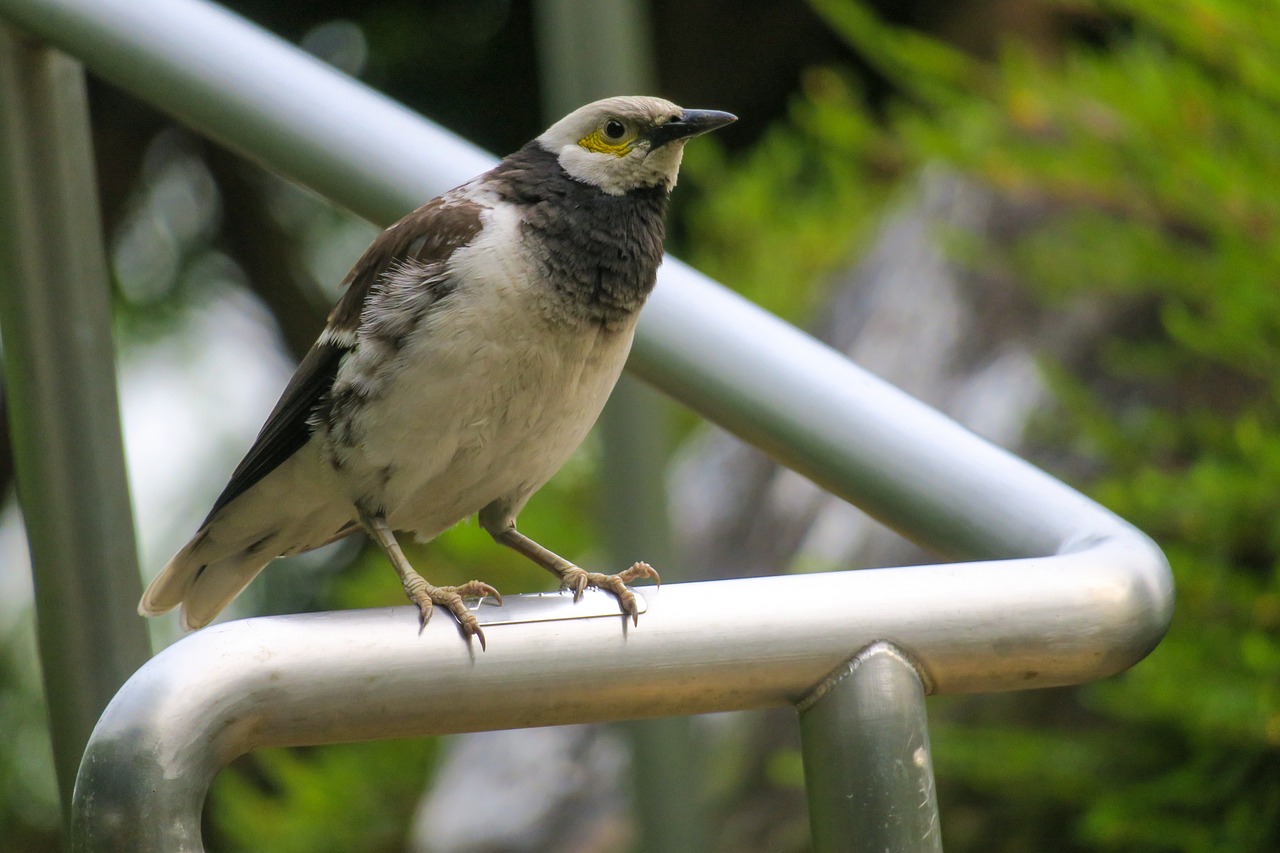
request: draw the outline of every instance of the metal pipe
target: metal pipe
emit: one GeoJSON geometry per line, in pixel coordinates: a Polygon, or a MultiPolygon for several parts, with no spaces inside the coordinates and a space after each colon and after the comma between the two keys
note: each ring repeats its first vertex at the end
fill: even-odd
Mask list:
{"type": "Polygon", "coordinates": [[[456,185],[492,166],[492,156],[448,131],[424,121],[419,115],[219,5],[201,0],[0,0],[0,16],[75,56],[96,74],[237,152],[336,201],[374,222],[389,223],[446,188],[456,185]]]}
{"type": "Polygon", "coordinates": [[[892,645],[882,642],[869,646],[827,678],[799,706],[803,758],[814,845],[816,853],[942,853],[938,807],[928,732],[924,684],[910,660],[892,645]]]}
{"type": "MultiPolygon", "coordinates": [[[[665,488],[670,450],[670,402],[635,379],[624,376],[612,395],[598,426],[603,453],[600,488],[609,553],[614,565],[624,566],[641,558],[660,568],[665,584],[682,581],[691,573],[676,557],[670,534],[665,488]]],[[[687,716],[632,721],[625,725],[631,748],[632,794],[637,833],[632,853],[697,853],[708,850],[710,833],[705,798],[707,787],[705,746],[699,739],[695,720],[687,716]]]]}
{"type": "Polygon", "coordinates": [[[1161,565],[1140,541],[1110,542],[1056,559],[1006,561],[666,585],[642,589],[648,605],[638,627],[630,627],[604,593],[591,594],[576,606],[566,595],[512,596],[502,608],[480,607],[489,645],[486,653],[435,622],[421,635],[408,607],[250,619],[216,625],[183,639],[152,659],[123,687],[102,717],[86,752],[77,785],[73,837],[78,850],[198,851],[200,804],[215,772],[234,757],[256,748],[763,708],[797,703],[856,651],[886,637],[910,652],[936,692],[986,691],[1078,683],[1120,671],[1145,655],[1159,637],[1161,565]]]}
{"type": "Polygon", "coordinates": [[[0,25],[0,277],[0,322],[4,343],[4,365],[18,489],[33,567],[39,644],[56,769],[64,812],[68,814],[81,754],[100,712],[131,673],[151,655],[147,633],[133,611],[141,592],[116,393],[109,295],[82,67],[70,58],[0,25]]]}

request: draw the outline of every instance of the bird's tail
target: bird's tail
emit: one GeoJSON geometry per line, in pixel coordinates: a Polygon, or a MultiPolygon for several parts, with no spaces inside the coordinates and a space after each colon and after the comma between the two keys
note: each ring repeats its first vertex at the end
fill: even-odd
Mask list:
{"type": "Polygon", "coordinates": [[[181,606],[181,623],[186,630],[195,630],[208,624],[248,585],[276,554],[252,549],[235,549],[228,555],[224,549],[212,549],[208,540],[208,528],[204,528],[175,555],[149,585],[138,605],[138,612],[144,616],[157,616],[181,606]]]}
{"type": "Polygon", "coordinates": [[[276,556],[306,552],[355,531],[352,505],[334,498],[332,484],[315,475],[326,470],[314,457],[314,444],[293,455],[243,493],[213,513],[192,540],[175,555],[150,584],[137,607],[142,616],[156,616],[181,606],[183,627],[192,631],[210,623],[276,556]]]}

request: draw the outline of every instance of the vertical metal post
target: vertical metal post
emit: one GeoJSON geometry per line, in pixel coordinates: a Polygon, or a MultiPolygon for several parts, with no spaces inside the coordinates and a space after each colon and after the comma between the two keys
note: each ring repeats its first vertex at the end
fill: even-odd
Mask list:
{"type": "Polygon", "coordinates": [[[66,813],[83,748],[102,710],[120,686],[150,655],[148,635],[134,608],[141,592],[116,393],[109,296],[82,66],[68,57],[0,26],[0,327],[18,487],[34,571],[38,634],[57,776],[66,813]]]}
{"type": "MultiPolygon", "coordinates": [[[[640,558],[655,564],[668,582],[682,579],[672,558],[664,478],[669,452],[669,402],[639,381],[623,376],[601,418],[600,431],[603,448],[603,506],[610,556],[622,566],[640,558]]],[[[607,96],[650,93],[655,79],[645,0],[541,0],[536,7],[539,59],[543,80],[545,118],[551,122],[585,103],[607,96]]],[[[701,779],[694,747],[693,721],[684,716],[631,722],[625,725],[632,747],[634,795],[639,833],[638,849],[655,853],[692,853],[706,849],[706,819],[700,807],[701,779]]]]}
{"type": "MultiPolygon", "coordinates": [[[[623,376],[602,416],[603,464],[603,500],[609,551],[620,566],[641,558],[660,567],[665,582],[684,580],[674,559],[669,530],[664,476],[669,459],[669,401],[637,380],[623,376]]],[[[699,853],[709,848],[702,775],[693,717],[677,716],[632,721],[625,724],[631,747],[635,807],[640,831],[638,849],[650,853],[699,853]]]]}
{"type": "Polygon", "coordinates": [[[802,749],[815,853],[939,853],[942,849],[925,705],[925,691],[918,671],[902,652],[886,642],[870,645],[828,678],[800,705],[802,749]]]}
{"type": "Polygon", "coordinates": [[[548,119],[558,119],[571,110],[597,99],[617,95],[652,94],[649,89],[655,82],[648,16],[647,0],[540,0],[535,5],[535,19],[539,66],[543,83],[543,100],[548,119]]]}

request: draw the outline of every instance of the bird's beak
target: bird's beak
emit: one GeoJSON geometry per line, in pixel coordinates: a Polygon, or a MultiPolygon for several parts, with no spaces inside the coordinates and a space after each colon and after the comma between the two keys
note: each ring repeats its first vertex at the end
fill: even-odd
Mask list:
{"type": "Polygon", "coordinates": [[[737,120],[735,115],[726,112],[711,110],[683,110],[680,115],[656,127],[648,134],[650,141],[650,150],[656,149],[673,141],[691,138],[720,128],[737,120]]]}

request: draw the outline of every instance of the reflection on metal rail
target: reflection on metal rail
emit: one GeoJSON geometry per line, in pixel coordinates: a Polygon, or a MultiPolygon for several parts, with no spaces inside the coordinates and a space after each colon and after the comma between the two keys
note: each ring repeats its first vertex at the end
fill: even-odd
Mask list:
{"type": "MultiPolygon", "coordinates": [[[[936,551],[972,563],[643,588],[649,607],[638,628],[557,597],[511,597],[483,655],[439,622],[419,637],[409,608],[243,620],[206,629],[159,654],[126,684],[101,719],[85,754],[75,792],[73,835],[80,850],[200,850],[200,809],[211,778],[232,757],[259,746],[313,743],[763,707],[804,701],[806,757],[815,755],[811,739],[840,737],[841,726],[897,708],[904,725],[880,727],[885,737],[910,737],[922,785],[931,782],[922,694],[1000,690],[1076,683],[1111,675],[1137,662],[1158,643],[1172,614],[1172,579],[1161,552],[1143,534],[1067,487],[864,372],[830,349],[671,259],[642,321],[630,368],[649,382],[936,551]]],[[[216,6],[197,0],[0,0],[0,16],[80,58],[91,70],[244,154],[378,221],[387,221],[492,162],[477,149],[216,6]]],[[[856,741],[808,769],[817,850],[866,849],[867,842],[841,841],[841,804],[864,779],[852,768],[886,759],[886,750],[856,741]]],[[[931,798],[927,837],[900,849],[940,850],[931,798]]]]}

